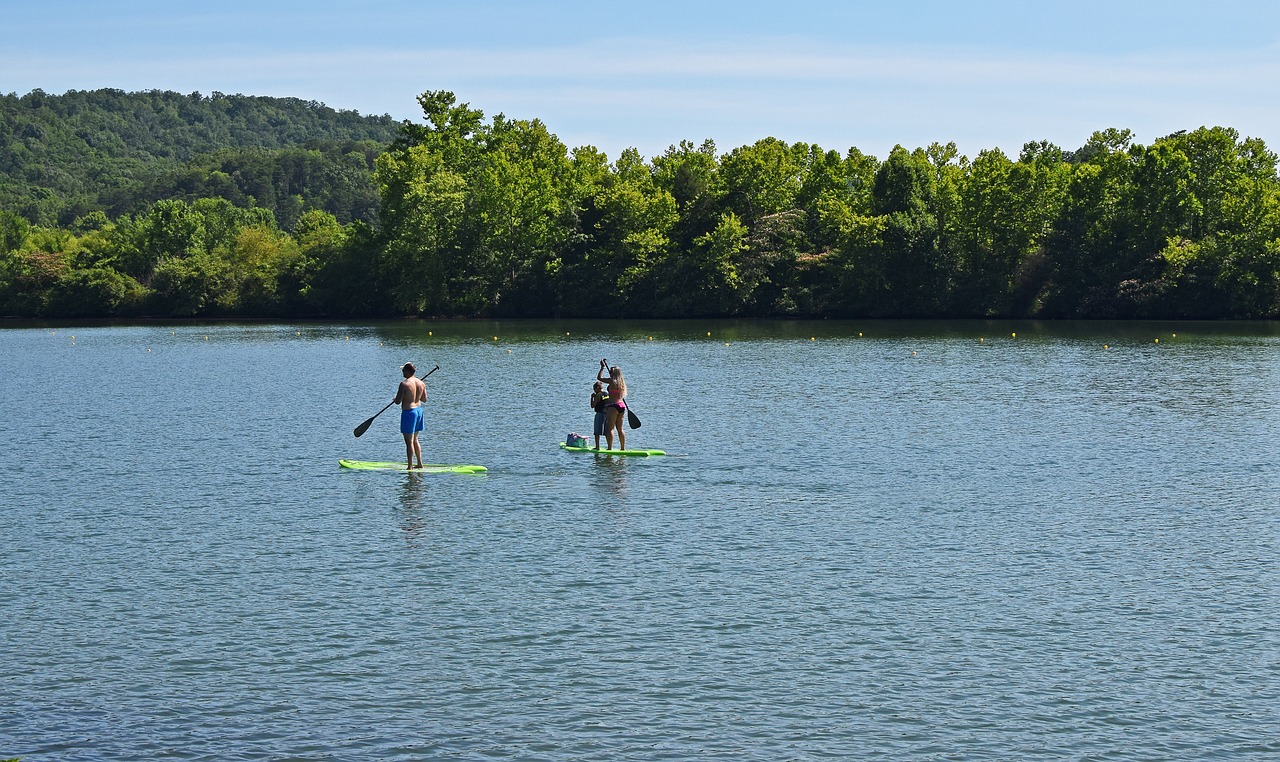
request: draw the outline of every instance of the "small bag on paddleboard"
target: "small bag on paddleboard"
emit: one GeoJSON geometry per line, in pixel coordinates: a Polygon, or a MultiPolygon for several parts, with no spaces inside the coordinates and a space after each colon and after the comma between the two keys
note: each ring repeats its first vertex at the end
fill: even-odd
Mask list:
{"type": "Polygon", "coordinates": [[[587,447],[587,441],[585,437],[576,433],[569,433],[566,438],[566,445],[570,447],[587,447]]]}

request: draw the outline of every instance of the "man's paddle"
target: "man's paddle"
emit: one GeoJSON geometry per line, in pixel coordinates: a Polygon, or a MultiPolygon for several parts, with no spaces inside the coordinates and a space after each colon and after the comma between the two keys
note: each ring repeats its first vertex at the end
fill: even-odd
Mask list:
{"type": "MultiPolygon", "coordinates": [[[[374,420],[393,405],[395,402],[394,400],[376,414],[368,419],[354,429],[354,436],[358,438],[366,432],[374,420]]],[[[435,367],[421,378],[423,380],[440,368],[437,364],[435,367]]]]}

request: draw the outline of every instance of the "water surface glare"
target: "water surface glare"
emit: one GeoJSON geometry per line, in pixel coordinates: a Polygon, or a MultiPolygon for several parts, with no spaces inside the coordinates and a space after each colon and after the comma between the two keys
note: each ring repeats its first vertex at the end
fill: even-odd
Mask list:
{"type": "Polygon", "coordinates": [[[1273,324],[890,322],[408,322],[353,324],[18,325],[0,329],[0,412],[5,468],[0,477],[0,757],[46,760],[521,759],[1274,759],[1280,756],[1280,654],[1276,443],[1280,441],[1280,326],[1273,324]],[[486,464],[485,476],[342,471],[337,459],[400,460],[404,450],[392,409],[357,440],[351,430],[390,401],[404,360],[432,368],[424,448],[428,462],[486,464]],[[628,446],[666,449],[668,458],[628,459],[564,453],[555,446],[568,432],[591,433],[590,386],[601,357],[623,366],[642,428],[628,431],[628,446]]]}

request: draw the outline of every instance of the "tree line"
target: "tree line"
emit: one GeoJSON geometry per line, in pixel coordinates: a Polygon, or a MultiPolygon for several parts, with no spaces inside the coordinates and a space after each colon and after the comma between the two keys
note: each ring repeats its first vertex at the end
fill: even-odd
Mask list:
{"type": "Polygon", "coordinates": [[[952,144],[893,149],[885,158],[768,138],[720,154],[713,142],[683,142],[648,160],[632,149],[612,160],[591,146],[569,149],[540,121],[485,115],[444,90],[421,94],[422,123],[403,123],[389,147],[348,158],[349,174],[318,172],[311,196],[270,207],[224,178],[238,154],[212,154],[184,166],[159,198],[136,210],[103,205],[62,224],[46,225],[10,208],[0,212],[0,314],[55,316],[110,315],[640,317],[742,316],[849,317],[1270,318],[1280,315],[1280,189],[1274,152],[1226,127],[1204,127],[1137,145],[1127,129],[1102,130],[1071,152],[1046,142],[1027,143],[1016,158],[992,148],[969,160],[952,144]],[[327,181],[360,188],[359,162],[372,167],[364,181],[370,205],[338,214],[321,202],[327,181]]]}

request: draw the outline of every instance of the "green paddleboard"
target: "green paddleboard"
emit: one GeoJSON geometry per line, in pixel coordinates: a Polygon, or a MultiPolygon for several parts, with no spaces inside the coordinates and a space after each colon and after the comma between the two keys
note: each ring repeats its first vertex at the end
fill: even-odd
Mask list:
{"type": "Polygon", "coordinates": [[[578,447],[570,446],[563,442],[559,443],[561,449],[571,452],[593,453],[603,455],[642,456],[661,456],[666,455],[665,451],[653,449],[633,450],[614,450],[602,449],[598,450],[591,447],[578,447]]]}
{"type": "Polygon", "coordinates": [[[422,468],[407,469],[405,462],[363,461],[341,459],[338,464],[343,468],[358,470],[385,471],[395,471],[417,473],[459,473],[470,474],[487,472],[487,467],[480,465],[462,465],[424,464],[422,468]]]}

